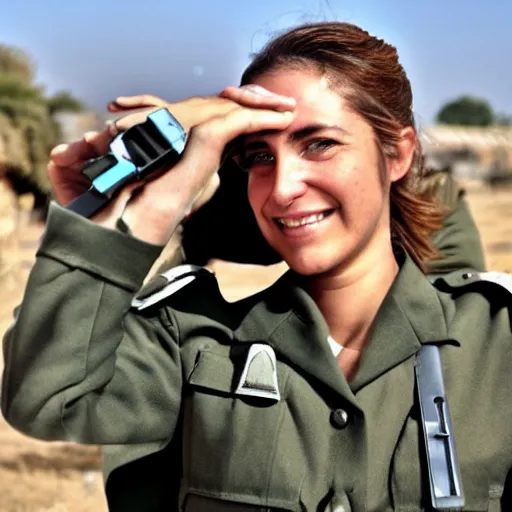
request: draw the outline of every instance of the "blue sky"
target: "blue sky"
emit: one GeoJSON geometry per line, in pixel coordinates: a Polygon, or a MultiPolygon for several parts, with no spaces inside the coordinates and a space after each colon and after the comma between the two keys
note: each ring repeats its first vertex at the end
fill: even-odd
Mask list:
{"type": "Polygon", "coordinates": [[[303,21],[334,19],[353,22],[396,45],[403,64],[411,80],[415,97],[414,108],[420,123],[429,124],[442,103],[461,94],[471,94],[487,98],[496,111],[512,114],[512,3],[508,0],[430,0],[426,1],[386,0],[193,0],[146,0],[142,1],[94,0],[0,0],[0,42],[19,46],[30,52],[37,65],[37,81],[46,85],[49,93],[67,88],[93,108],[101,111],[106,103],[117,95],[150,92],[173,100],[192,95],[216,92],[226,85],[236,83],[252,52],[258,50],[273,32],[303,21]]]}

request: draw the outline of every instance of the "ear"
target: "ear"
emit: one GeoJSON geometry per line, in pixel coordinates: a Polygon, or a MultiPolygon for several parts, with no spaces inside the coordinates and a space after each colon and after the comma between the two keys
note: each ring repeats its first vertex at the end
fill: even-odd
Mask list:
{"type": "Polygon", "coordinates": [[[415,152],[417,148],[417,140],[416,133],[413,127],[409,126],[401,130],[399,134],[399,141],[396,148],[396,156],[389,161],[390,178],[391,182],[396,182],[405,176],[410,169],[412,164],[415,152]]]}

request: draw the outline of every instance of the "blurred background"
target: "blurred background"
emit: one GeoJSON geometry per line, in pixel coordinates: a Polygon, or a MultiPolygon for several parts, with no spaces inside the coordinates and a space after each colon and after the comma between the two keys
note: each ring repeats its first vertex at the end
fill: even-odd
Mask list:
{"type": "MultiPolygon", "coordinates": [[[[482,237],[488,268],[512,272],[512,61],[511,2],[463,0],[416,2],[393,0],[263,0],[254,3],[235,0],[208,0],[126,2],[37,0],[0,0],[0,285],[3,299],[0,305],[0,335],[11,322],[13,309],[19,301],[41,234],[51,192],[45,171],[50,149],[58,143],[74,140],[85,131],[102,127],[109,116],[104,106],[117,96],[152,92],[171,101],[193,95],[210,94],[237,83],[252,54],[277,32],[304,21],[339,20],[352,22],[395,45],[412,83],[416,118],[429,167],[452,174],[464,188],[482,237]]],[[[82,512],[106,510],[100,473],[101,453],[98,448],[62,443],[41,443],[27,438],[10,429],[0,418],[0,511],[82,512]]],[[[284,270],[281,264],[267,269],[214,262],[223,292],[231,300],[267,286],[284,270]]]]}

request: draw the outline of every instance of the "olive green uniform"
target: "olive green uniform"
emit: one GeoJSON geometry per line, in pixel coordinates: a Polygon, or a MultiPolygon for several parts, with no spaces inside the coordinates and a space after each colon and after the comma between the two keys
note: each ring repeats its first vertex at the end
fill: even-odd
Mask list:
{"type": "Polygon", "coordinates": [[[31,436],[105,445],[107,489],[111,510],[177,510],[170,497],[176,492],[183,510],[207,512],[225,510],[355,511],[422,510],[428,506],[428,479],[422,443],[414,373],[417,352],[425,343],[439,345],[467,511],[499,510],[512,460],[512,345],[509,291],[499,285],[454,272],[432,285],[407,256],[379,311],[356,376],[347,383],[327,342],[328,328],[314,302],[291,271],[265,292],[231,305],[221,298],[214,276],[201,272],[193,282],[142,311],[130,305],[160,248],[102,228],[53,204],[42,243],[15,323],[5,337],[2,412],[11,425],[31,436]],[[279,400],[243,395],[236,390],[251,346],[269,346],[276,357],[279,400]],[[121,485],[124,466],[131,460],[140,473],[129,472],[130,484],[121,485]]]}
{"type": "Polygon", "coordinates": [[[424,189],[429,189],[433,192],[439,203],[446,211],[446,215],[442,228],[433,234],[433,243],[441,252],[442,258],[432,262],[429,268],[429,273],[438,275],[464,268],[471,268],[477,270],[485,270],[485,259],[479,231],[474,221],[465,198],[465,192],[457,184],[450,173],[437,171],[424,178],[422,185],[424,189]]]}

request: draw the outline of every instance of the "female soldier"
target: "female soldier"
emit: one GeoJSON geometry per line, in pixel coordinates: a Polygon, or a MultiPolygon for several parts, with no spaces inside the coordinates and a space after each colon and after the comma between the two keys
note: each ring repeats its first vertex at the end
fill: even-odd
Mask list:
{"type": "MultiPolygon", "coordinates": [[[[19,430],[43,439],[62,439],[110,446],[107,473],[129,462],[164,453],[166,457],[159,483],[167,483],[168,495],[161,493],[145,504],[124,503],[117,486],[109,497],[118,510],[181,509],[193,511],[242,510],[337,510],[374,511],[463,507],[467,510],[497,510],[506,499],[506,479],[512,463],[512,410],[507,405],[512,388],[511,369],[510,294],[502,276],[455,273],[431,285],[422,272],[435,253],[430,234],[440,226],[441,216],[433,202],[415,193],[413,167],[421,162],[412,114],[410,85],[393,47],[344,22],[300,26],[275,39],[253,61],[241,80],[254,88],[224,90],[228,102],[194,99],[175,105],[174,114],[192,130],[181,162],[129,199],[127,192],[90,222],[53,204],[44,239],[15,323],[6,337],[2,410],[8,421],[19,430]],[[239,163],[249,173],[248,198],[262,235],[292,269],[271,288],[236,304],[224,302],[212,276],[202,271],[133,298],[155,257],[216,171],[227,142],[240,139],[239,163]],[[133,236],[114,231],[121,213],[133,236]]],[[[49,171],[62,203],[79,193],[75,171],[91,153],[105,151],[106,134],[98,134],[54,154],[49,171]]]]}

